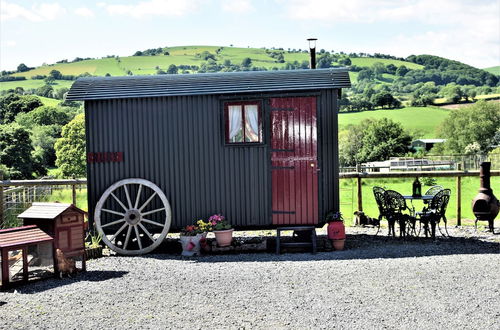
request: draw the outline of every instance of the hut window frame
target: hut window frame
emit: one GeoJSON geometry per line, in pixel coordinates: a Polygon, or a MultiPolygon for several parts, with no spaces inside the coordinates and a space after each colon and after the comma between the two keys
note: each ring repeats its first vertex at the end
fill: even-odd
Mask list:
{"type": "Polygon", "coordinates": [[[262,101],[233,101],[224,103],[224,109],[225,143],[229,145],[259,145],[263,143],[262,114],[262,101]]]}

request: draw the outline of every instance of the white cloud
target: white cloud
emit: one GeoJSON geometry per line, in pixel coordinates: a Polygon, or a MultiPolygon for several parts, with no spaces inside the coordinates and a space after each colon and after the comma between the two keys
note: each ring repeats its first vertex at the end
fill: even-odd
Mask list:
{"type": "Polygon", "coordinates": [[[74,10],[74,13],[79,16],[87,18],[91,18],[95,17],[95,15],[93,11],[88,8],[84,7],[79,7],[74,10]]]}
{"type": "Polygon", "coordinates": [[[240,13],[246,13],[253,12],[255,8],[253,6],[250,0],[223,0],[222,3],[222,9],[227,12],[235,13],[239,14],[240,13]]]}
{"type": "MultiPolygon", "coordinates": [[[[370,24],[405,24],[405,29],[394,30],[394,36],[380,41],[378,51],[391,52],[395,55],[403,56],[409,53],[420,54],[425,53],[449,57],[483,68],[487,62],[492,65],[498,65],[500,58],[500,1],[496,0],[473,1],[473,0],[381,0],[376,1],[358,0],[341,1],[337,0],[291,0],[285,3],[285,11],[288,17],[294,20],[319,22],[323,24],[332,25],[339,23],[370,24]]],[[[367,29],[366,34],[371,34],[367,29]]]]}
{"type": "Polygon", "coordinates": [[[142,18],[154,16],[183,16],[197,9],[199,1],[197,0],[152,0],[148,1],[143,1],[136,4],[122,4],[104,5],[109,14],[114,15],[122,15],[131,16],[135,18],[142,18]]]}
{"type": "Polygon", "coordinates": [[[18,43],[14,40],[7,40],[5,43],[7,47],[15,47],[17,44],[18,43]]]}
{"type": "Polygon", "coordinates": [[[17,4],[5,1],[1,1],[0,4],[1,10],[0,19],[3,21],[14,19],[23,19],[28,20],[33,22],[37,22],[48,21],[53,20],[67,12],[59,3],[46,3],[36,4],[28,8],[22,6],[17,4]]]}

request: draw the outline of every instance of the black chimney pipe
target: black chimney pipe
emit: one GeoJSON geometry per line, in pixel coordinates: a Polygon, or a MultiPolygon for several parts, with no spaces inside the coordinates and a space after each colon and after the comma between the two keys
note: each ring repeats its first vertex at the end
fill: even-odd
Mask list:
{"type": "Polygon", "coordinates": [[[309,45],[310,51],[310,69],[316,69],[316,38],[308,38],[309,45]]]}

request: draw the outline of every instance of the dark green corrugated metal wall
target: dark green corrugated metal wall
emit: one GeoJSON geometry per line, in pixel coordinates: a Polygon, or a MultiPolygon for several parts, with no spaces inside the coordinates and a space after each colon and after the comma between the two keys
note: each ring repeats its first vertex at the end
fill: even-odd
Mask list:
{"type": "MultiPolygon", "coordinates": [[[[223,123],[221,102],[218,96],[183,96],[173,97],[86,101],[87,152],[124,152],[124,161],[119,163],[98,163],[88,164],[89,213],[93,215],[94,207],[104,190],[116,181],[127,178],[143,178],[151,181],[161,188],[169,200],[172,208],[172,229],[174,230],[215,213],[224,213],[236,227],[266,227],[271,225],[270,204],[270,179],[268,145],[244,147],[225,146],[223,140],[223,123]]],[[[319,155],[322,166],[320,181],[320,219],[329,210],[338,208],[338,168],[336,95],[338,90],[323,90],[318,95],[318,107],[319,155]]],[[[268,141],[268,127],[264,127],[264,140],[268,141]]],[[[268,109],[264,106],[264,119],[268,118],[268,109]]],[[[254,99],[266,99],[265,95],[260,95],[254,99]]]]}

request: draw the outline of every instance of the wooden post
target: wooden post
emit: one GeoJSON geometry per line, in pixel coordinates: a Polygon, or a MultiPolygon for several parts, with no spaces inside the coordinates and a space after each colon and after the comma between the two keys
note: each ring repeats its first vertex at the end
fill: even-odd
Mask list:
{"type": "MultiPolygon", "coordinates": [[[[75,207],[76,205],[76,184],[72,184],[72,203],[75,207]]],[[[74,175],[73,178],[74,179],[75,179],[74,175]]]]}
{"type": "MultiPolygon", "coordinates": [[[[456,191],[457,195],[456,210],[457,222],[457,226],[461,226],[461,177],[459,174],[456,179],[456,191]]],[[[460,171],[462,166],[461,165],[459,162],[458,166],[458,170],[460,171]]]]}
{"type": "Polygon", "coordinates": [[[362,185],[361,170],[361,166],[362,165],[358,164],[356,166],[357,173],[358,171],[357,184],[357,210],[359,211],[363,211],[362,198],[362,185]]]}
{"type": "MultiPolygon", "coordinates": [[[[0,186],[0,228],[3,228],[4,214],[4,192],[3,194],[4,189],[3,186],[0,186]]],[[[3,181],[3,174],[4,173],[0,172],[0,181],[3,181]]]]}

